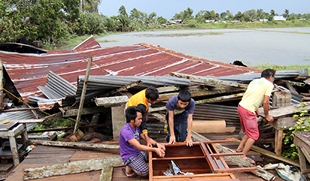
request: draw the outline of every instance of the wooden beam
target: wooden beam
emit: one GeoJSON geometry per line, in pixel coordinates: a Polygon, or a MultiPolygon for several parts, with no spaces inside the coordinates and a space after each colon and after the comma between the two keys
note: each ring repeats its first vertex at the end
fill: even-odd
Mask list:
{"type": "MultiPolygon", "coordinates": [[[[82,115],[84,115],[98,113],[102,112],[105,108],[103,107],[96,107],[98,106],[95,107],[83,108],[81,112],[82,115]]],[[[67,110],[60,108],[60,109],[62,113],[62,117],[66,117],[77,116],[78,112],[78,109],[71,109],[67,110]]]]}
{"type": "Polygon", "coordinates": [[[79,125],[79,123],[81,118],[83,106],[84,106],[85,96],[87,89],[88,80],[91,68],[92,61],[92,57],[91,56],[88,60],[87,68],[85,78],[83,85],[83,86],[80,102],[78,112],[76,119],[75,125],[74,129],[73,134],[77,133],[79,125]]]}
{"type": "Polygon", "coordinates": [[[237,100],[241,99],[244,93],[238,93],[236,94],[228,95],[216,97],[211,98],[207,99],[206,99],[195,101],[195,104],[213,103],[220,102],[224,102],[233,100],[237,100]]]}
{"type": "MultiPolygon", "coordinates": [[[[236,89],[228,88],[226,89],[215,89],[213,90],[203,89],[191,91],[191,94],[193,98],[198,97],[214,95],[233,93],[244,91],[241,89],[236,89]]],[[[160,94],[158,101],[165,101],[169,100],[172,96],[178,95],[178,92],[174,92],[172,93],[160,94]]]]}
{"type": "MultiPolygon", "coordinates": [[[[285,162],[291,165],[293,165],[299,167],[300,167],[300,164],[290,159],[288,159],[286,158],[269,151],[261,148],[254,145],[251,148],[251,150],[258,152],[272,158],[285,162]]],[[[241,141],[235,138],[233,139],[236,143],[240,143],[241,141]]]]}
{"type": "Polygon", "coordinates": [[[227,86],[243,88],[247,88],[247,84],[241,84],[235,81],[226,81],[215,78],[208,78],[200,76],[196,76],[188,74],[177,73],[175,72],[171,72],[170,75],[173,76],[181,78],[185,78],[195,82],[203,85],[214,86],[223,85],[227,86]]]}
{"type": "Polygon", "coordinates": [[[179,91],[179,87],[173,86],[165,86],[163,87],[159,87],[156,89],[160,92],[158,93],[170,92],[179,91]]]}
{"type": "Polygon", "coordinates": [[[65,147],[79,148],[86,149],[94,150],[95,149],[104,149],[108,150],[115,149],[119,149],[119,145],[114,144],[93,143],[83,142],[67,142],[55,141],[37,140],[30,140],[29,142],[32,144],[46,145],[48,146],[65,147]]]}
{"type": "Polygon", "coordinates": [[[48,177],[55,176],[71,174],[87,172],[87,171],[100,170],[104,173],[105,177],[100,177],[104,180],[112,180],[112,174],[111,169],[112,171],[114,166],[115,167],[123,166],[123,161],[120,156],[112,156],[114,157],[110,157],[95,159],[86,160],[70,162],[61,164],[57,164],[39,167],[33,168],[26,168],[24,171],[24,180],[29,180],[48,177]]]}
{"type": "Polygon", "coordinates": [[[3,76],[3,66],[1,58],[0,60],[0,110],[4,109],[3,108],[3,96],[4,98],[3,89],[3,79],[4,81],[3,76]]]}
{"type": "Polygon", "coordinates": [[[95,102],[97,106],[103,106],[107,108],[108,107],[120,106],[121,105],[127,103],[128,99],[128,96],[112,96],[114,97],[109,97],[95,98],[95,102]]]}
{"type": "MultiPolygon", "coordinates": [[[[269,114],[275,118],[276,119],[280,117],[283,117],[294,114],[296,112],[294,111],[300,109],[304,110],[308,110],[309,112],[310,108],[310,102],[305,102],[306,106],[305,107],[301,107],[298,105],[294,105],[285,107],[281,107],[276,109],[273,109],[269,110],[269,114]]],[[[263,108],[258,108],[260,116],[265,117],[263,110],[263,108]]]]}
{"type": "MultiPolygon", "coordinates": [[[[195,101],[195,104],[202,104],[209,103],[224,102],[228,101],[237,100],[241,99],[244,93],[238,93],[236,94],[229,95],[223,96],[222,96],[211,98],[200,100],[195,101]]],[[[166,107],[164,106],[160,107],[154,108],[149,108],[149,112],[152,113],[150,112],[155,112],[159,111],[166,110],[166,107]]]]}

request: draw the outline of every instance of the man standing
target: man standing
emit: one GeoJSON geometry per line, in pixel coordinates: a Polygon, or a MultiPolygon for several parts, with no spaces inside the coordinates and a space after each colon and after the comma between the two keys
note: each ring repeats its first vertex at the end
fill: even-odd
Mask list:
{"type": "MultiPolygon", "coordinates": [[[[269,113],[269,107],[270,103],[269,101],[272,90],[274,86],[273,83],[276,70],[270,69],[265,69],[261,74],[261,78],[259,79],[252,80],[248,86],[246,91],[243,96],[241,101],[239,102],[238,111],[241,126],[242,130],[245,134],[242,139],[242,140],[237,149],[236,152],[243,152],[242,158],[248,159],[246,156],[251,147],[259,137],[259,132],[257,120],[258,112],[258,108],[263,105],[264,114],[267,121],[273,121],[273,117],[269,113]]],[[[250,162],[254,162],[250,160],[250,162]]]]}
{"type": "Polygon", "coordinates": [[[173,144],[176,142],[183,142],[185,141],[187,146],[192,146],[193,142],[191,136],[192,129],[193,115],[195,108],[195,102],[191,97],[191,93],[187,90],[184,89],[179,92],[178,96],[172,96],[168,101],[166,105],[166,119],[168,123],[168,134],[166,138],[166,141],[170,143],[168,144],[173,144]]]}
{"type": "Polygon", "coordinates": [[[148,132],[146,124],[146,122],[148,119],[148,114],[149,106],[155,104],[157,100],[159,97],[159,93],[157,89],[153,87],[148,87],[148,88],[141,91],[137,93],[130,97],[130,98],[126,104],[126,109],[130,106],[137,106],[141,111],[142,109],[142,125],[141,123],[142,132],[145,138],[147,147],[148,146],[152,146],[149,139],[148,132]]]}
{"type": "Polygon", "coordinates": [[[142,111],[135,106],[130,106],[125,110],[126,122],[127,122],[123,127],[120,132],[119,142],[120,150],[120,155],[123,160],[127,168],[121,169],[125,175],[130,178],[134,177],[137,175],[144,176],[148,175],[149,171],[148,164],[148,155],[147,151],[151,151],[154,152],[162,158],[165,154],[165,147],[157,142],[150,138],[149,139],[150,143],[157,147],[152,147],[141,145],[139,141],[140,137],[144,139],[146,138],[142,134],[140,126],[142,122],[142,111]]]}

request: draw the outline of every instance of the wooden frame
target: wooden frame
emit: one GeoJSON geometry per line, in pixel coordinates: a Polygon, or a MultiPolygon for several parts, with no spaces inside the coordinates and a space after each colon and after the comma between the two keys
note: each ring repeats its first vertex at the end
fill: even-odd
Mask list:
{"type": "Polygon", "coordinates": [[[236,168],[230,168],[224,160],[224,156],[240,155],[240,153],[219,153],[216,148],[215,143],[224,142],[229,142],[229,140],[217,140],[219,141],[199,142],[194,142],[192,147],[186,146],[185,143],[168,144],[164,144],[166,147],[166,153],[164,158],[160,158],[157,154],[153,152],[149,152],[149,181],[164,180],[185,181],[189,180],[193,181],[198,180],[212,180],[216,179],[233,180],[238,181],[233,174],[233,172],[240,172],[251,171],[256,170],[256,167],[236,168]],[[188,175],[177,175],[167,176],[163,173],[168,169],[168,165],[172,159],[184,173],[189,172],[194,174],[188,175]]]}

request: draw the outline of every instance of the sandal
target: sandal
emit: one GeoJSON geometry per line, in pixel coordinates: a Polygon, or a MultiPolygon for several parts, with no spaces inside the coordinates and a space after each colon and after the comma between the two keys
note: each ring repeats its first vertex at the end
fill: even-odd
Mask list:
{"type": "Polygon", "coordinates": [[[129,178],[133,178],[137,176],[137,174],[135,172],[127,173],[125,168],[122,168],[122,171],[125,176],[129,178]]]}

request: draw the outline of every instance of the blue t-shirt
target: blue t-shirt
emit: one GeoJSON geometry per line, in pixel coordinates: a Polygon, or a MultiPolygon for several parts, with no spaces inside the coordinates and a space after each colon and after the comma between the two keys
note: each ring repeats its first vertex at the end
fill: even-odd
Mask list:
{"type": "Polygon", "coordinates": [[[193,114],[195,109],[195,101],[191,98],[188,105],[183,109],[177,107],[178,96],[172,96],[168,101],[166,105],[166,119],[168,123],[168,111],[174,111],[174,122],[175,124],[179,124],[186,123],[188,118],[189,113],[190,114],[193,114]]]}
{"type": "Polygon", "coordinates": [[[140,127],[136,127],[136,130],[133,130],[129,123],[126,123],[123,127],[120,132],[119,142],[120,150],[120,155],[124,162],[126,162],[127,159],[133,156],[134,156],[138,155],[141,151],[135,147],[131,145],[130,145],[128,141],[132,139],[137,139],[137,141],[140,141],[140,137],[141,131],[140,127]]]}

